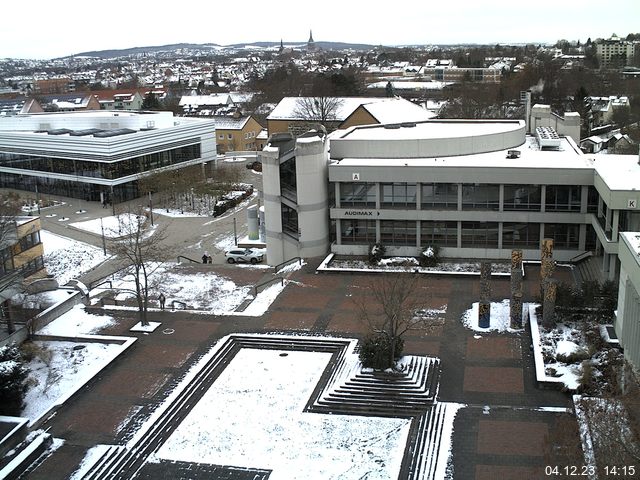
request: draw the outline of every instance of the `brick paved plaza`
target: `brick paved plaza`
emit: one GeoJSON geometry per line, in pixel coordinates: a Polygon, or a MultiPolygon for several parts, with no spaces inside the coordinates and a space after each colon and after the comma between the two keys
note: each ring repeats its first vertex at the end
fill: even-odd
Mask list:
{"type": "MultiPolygon", "coordinates": [[[[75,396],[43,426],[55,437],[65,439],[65,444],[40,465],[28,478],[47,480],[68,478],[82,460],[87,449],[97,444],[123,444],[169,393],[185,372],[220,338],[230,333],[255,332],[308,332],[361,339],[367,329],[357,318],[357,308],[350,295],[370,280],[370,275],[342,273],[320,274],[315,272],[316,261],[289,275],[291,281],[266,314],[260,317],[217,316],[176,312],[153,312],[150,319],[162,322],[162,327],[151,334],[137,333],[138,342],[75,396]]],[[[535,384],[529,333],[478,333],[464,328],[460,320],[462,313],[476,301],[479,289],[478,278],[429,276],[430,292],[428,306],[437,310],[446,305],[443,326],[427,331],[410,331],[405,338],[405,354],[439,356],[442,370],[438,401],[466,404],[455,419],[453,440],[454,479],[543,479],[544,460],[542,455],[546,433],[561,413],[542,411],[538,407],[567,407],[571,403],[568,395],[555,391],[538,389],[535,384]]],[[[239,285],[256,284],[266,270],[213,266],[218,274],[231,277],[239,285]]],[[[212,467],[180,465],[171,470],[181,478],[205,479],[232,478],[212,467]]],[[[111,310],[109,314],[118,317],[119,323],[101,334],[133,335],[127,330],[137,321],[135,312],[111,310]]],[[[528,266],[525,282],[525,301],[532,300],[537,290],[538,270],[528,266]]],[[[509,285],[507,278],[492,280],[493,301],[506,299],[509,285]]],[[[157,464],[153,473],[147,470],[143,478],[174,478],[157,464]]]]}

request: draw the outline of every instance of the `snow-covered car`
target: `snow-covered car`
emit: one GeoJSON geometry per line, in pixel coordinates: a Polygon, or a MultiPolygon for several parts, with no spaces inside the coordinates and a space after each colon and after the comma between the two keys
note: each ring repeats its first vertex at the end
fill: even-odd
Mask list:
{"type": "Polygon", "coordinates": [[[236,263],[248,263],[255,264],[263,261],[264,257],[263,251],[256,249],[249,249],[251,248],[243,249],[238,248],[224,252],[227,259],[227,262],[231,264],[236,263]]]}

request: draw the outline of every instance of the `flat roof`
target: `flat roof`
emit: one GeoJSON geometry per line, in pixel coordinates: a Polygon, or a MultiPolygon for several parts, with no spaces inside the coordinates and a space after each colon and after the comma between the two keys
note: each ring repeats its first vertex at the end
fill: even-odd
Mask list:
{"type": "Polygon", "coordinates": [[[589,155],[594,161],[595,169],[602,179],[611,190],[640,190],[640,165],[638,155],[623,155],[604,154],[600,155],[589,155]]]}
{"type": "Polygon", "coordinates": [[[386,166],[390,167],[399,166],[419,166],[480,167],[533,168],[549,169],[560,168],[575,168],[579,169],[594,168],[594,162],[591,160],[592,156],[586,156],[576,149],[570,141],[562,136],[559,149],[550,150],[541,150],[535,138],[527,136],[524,144],[514,149],[506,149],[493,152],[443,157],[403,158],[345,158],[335,162],[330,165],[346,167],[353,166],[386,166]],[[507,158],[508,150],[518,150],[521,155],[517,158],[507,158]]]}
{"type": "Polygon", "coordinates": [[[358,127],[349,130],[338,138],[348,140],[407,140],[440,139],[466,137],[505,133],[511,132],[521,129],[524,125],[524,121],[520,120],[494,121],[496,120],[484,121],[429,120],[418,123],[402,123],[390,125],[382,125],[358,127]]]}

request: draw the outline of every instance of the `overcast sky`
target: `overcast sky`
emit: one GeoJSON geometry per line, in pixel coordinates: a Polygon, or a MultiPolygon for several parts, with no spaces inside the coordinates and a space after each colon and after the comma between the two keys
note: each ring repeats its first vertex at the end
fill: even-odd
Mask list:
{"type": "Polygon", "coordinates": [[[112,0],[105,2],[66,0],[59,2],[49,0],[13,1],[1,2],[0,58],[53,58],[87,51],[182,43],[215,43],[223,45],[245,42],[270,41],[301,42],[307,40],[311,28],[315,40],[391,45],[443,43],[552,43],[559,39],[578,40],[607,38],[613,33],[623,36],[640,31],[640,0],[618,0],[612,4],[594,0],[538,0],[525,2],[516,0],[449,0],[359,1],[339,0],[301,1],[297,0],[224,2],[213,0],[192,0],[188,2],[147,2],[112,0]]]}

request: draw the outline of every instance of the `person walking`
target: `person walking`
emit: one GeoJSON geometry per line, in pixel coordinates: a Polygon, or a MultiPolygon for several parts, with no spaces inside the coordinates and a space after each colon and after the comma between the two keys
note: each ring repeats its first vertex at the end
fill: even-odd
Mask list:
{"type": "Polygon", "coordinates": [[[158,298],[160,306],[160,309],[163,310],[165,309],[165,304],[166,298],[163,293],[160,293],[159,297],[158,298]]]}

